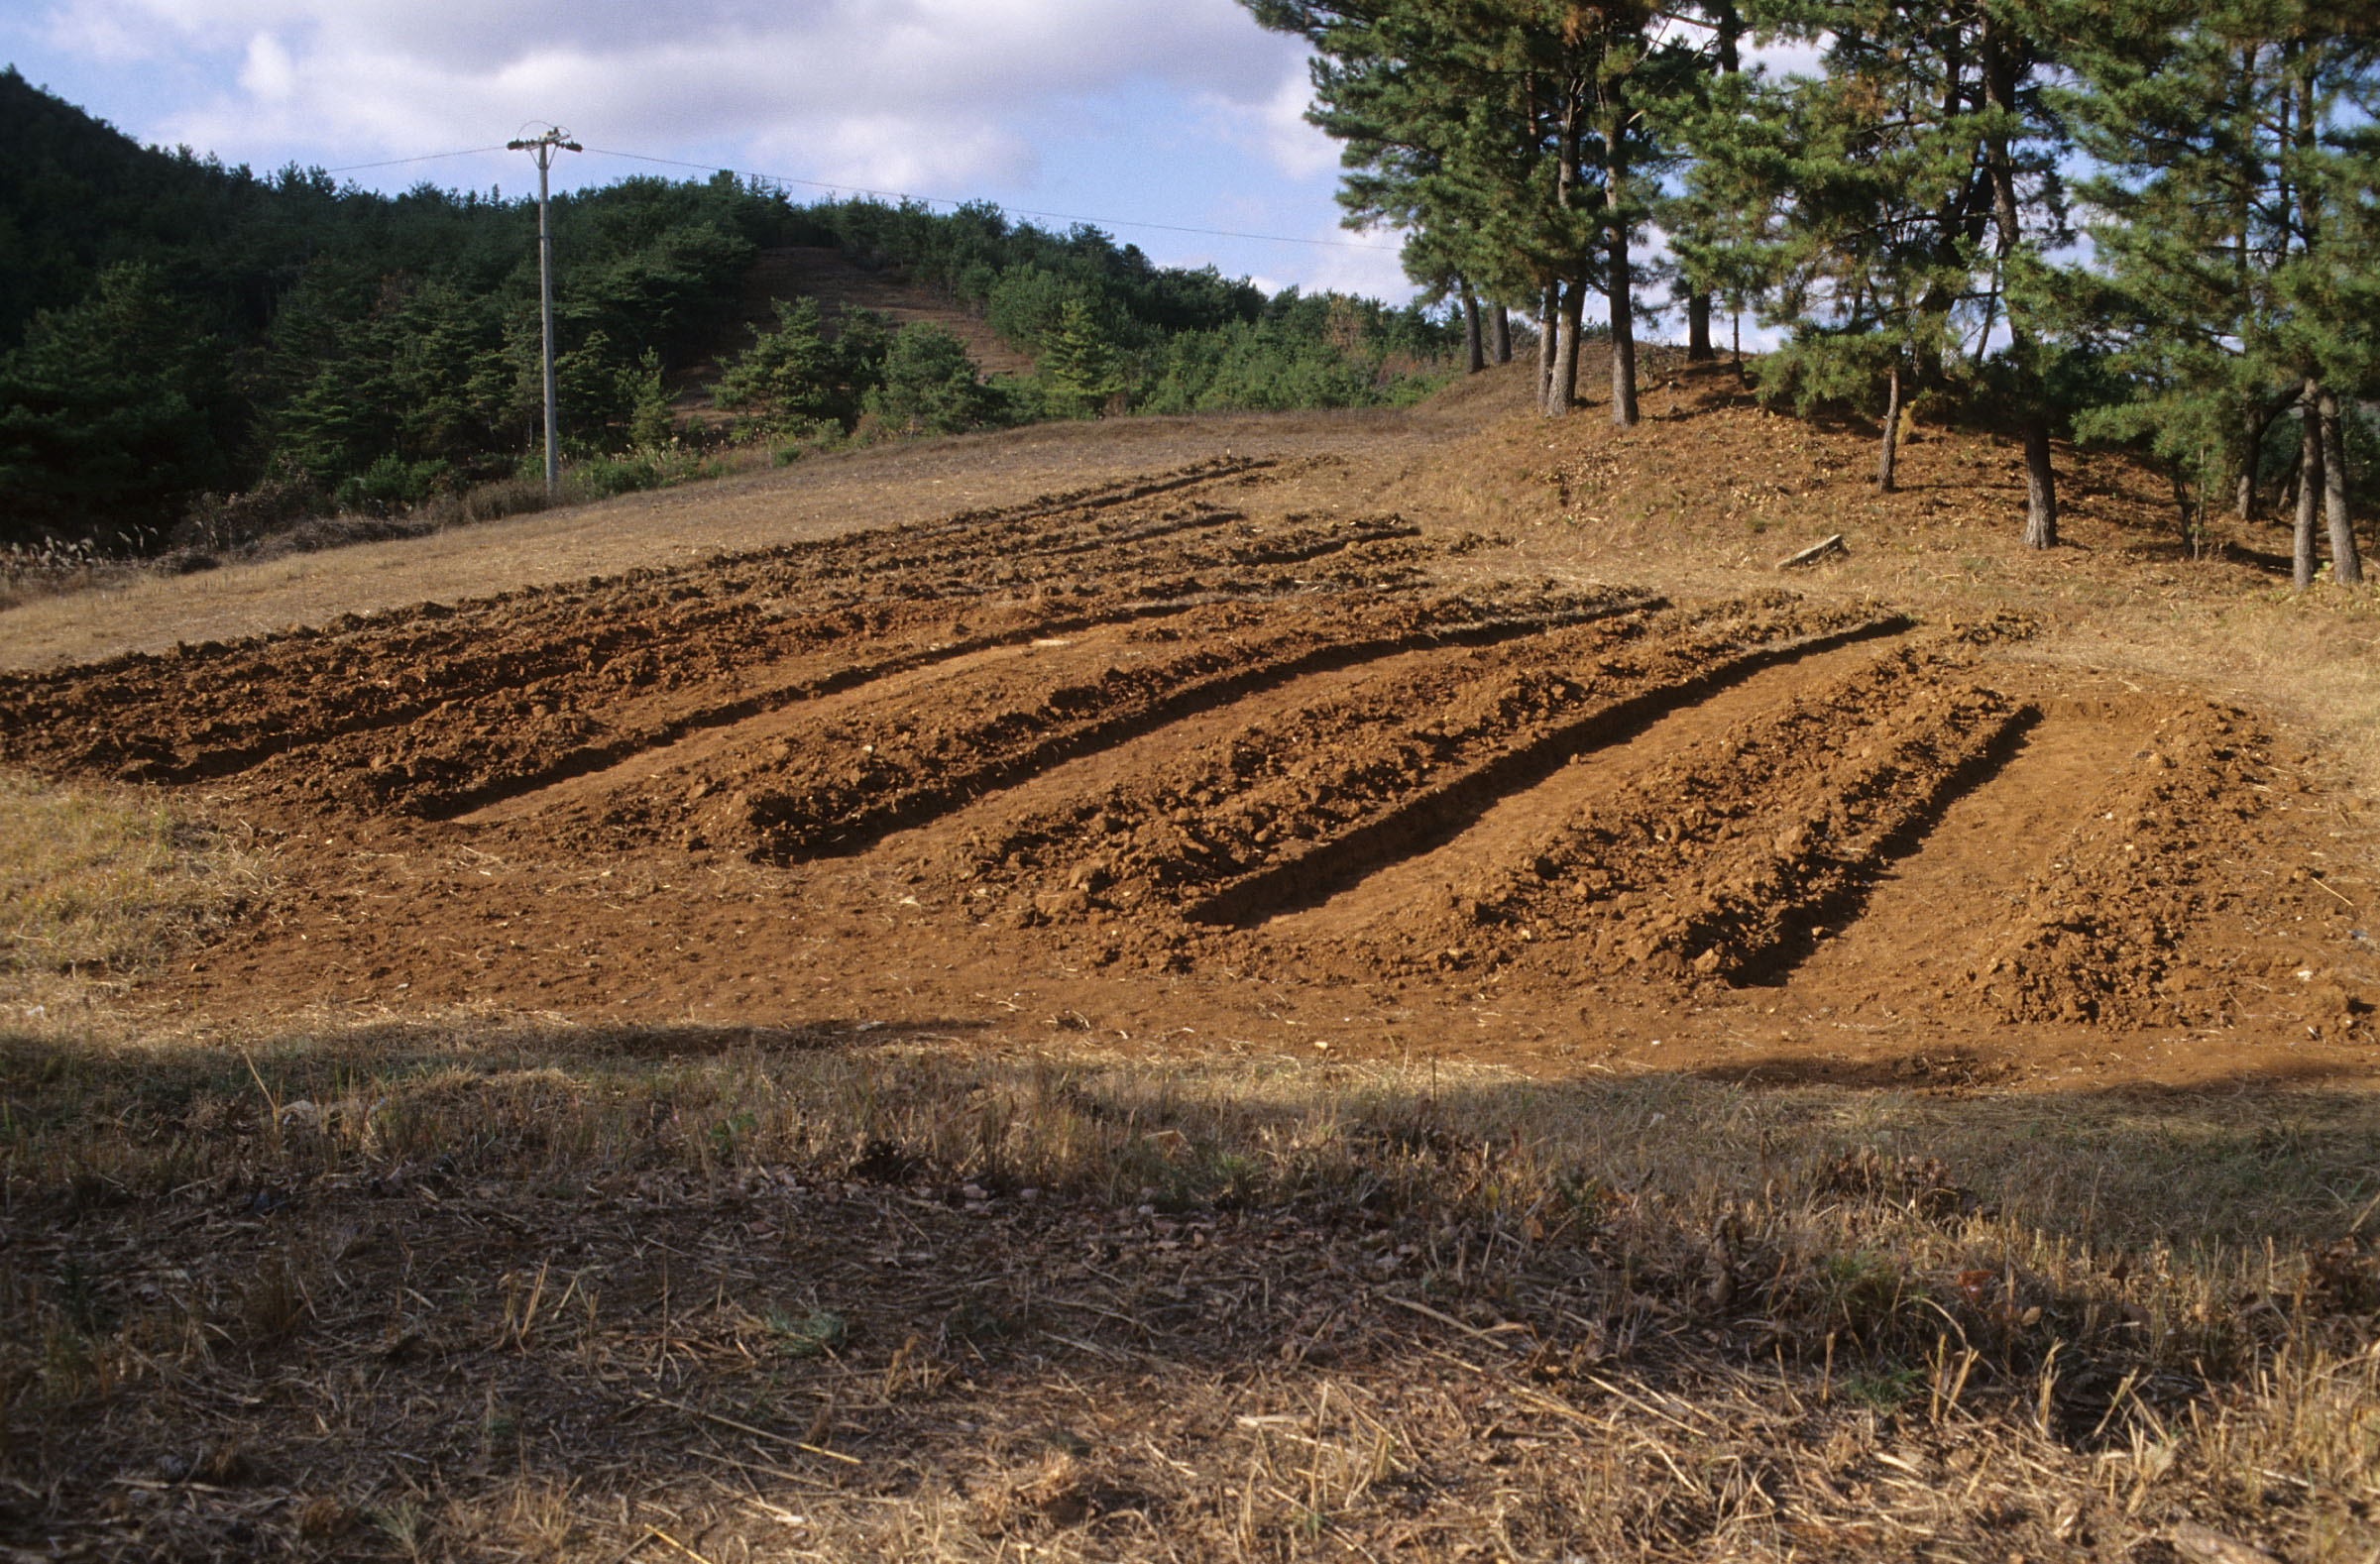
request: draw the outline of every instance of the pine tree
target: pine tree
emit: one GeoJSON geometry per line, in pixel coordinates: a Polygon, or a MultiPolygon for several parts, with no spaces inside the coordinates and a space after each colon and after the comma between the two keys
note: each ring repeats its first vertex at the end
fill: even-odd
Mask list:
{"type": "MultiPolygon", "coordinates": [[[[1562,49],[1521,9],[1478,16],[1437,0],[1391,0],[1381,4],[1330,5],[1250,4],[1264,25],[1303,35],[1316,47],[1314,123],[1345,145],[1340,200],[1351,224],[1400,226],[1408,231],[1407,274],[1424,284],[1450,287],[1458,276],[1495,297],[1566,299],[1573,318],[1583,296],[1593,225],[1580,194],[1577,160],[1562,157],[1566,131],[1574,147],[1583,121],[1584,56],[1562,49]]],[[[1573,399],[1574,372],[1539,389],[1547,413],[1566,412],[1573,399]]]]}
{"type": "Polygon", "coordinates": [[[848,426],[856,418],[865,389],[875,381],[886,337],[882,324],[862,311],[845,311],[837,338],[828,339],[818,301],[807,296],[792,300],[775,300],[776,329],[758,332],[752,345],[731,365],[712,391],[717,406],[750,412],[775,431],[795,432],[826,425],[848,426]]]}
{"type": "Polygon", "coordinates": [[[2317,567],[2319,523],[2327,521],[2334,577],[2359,581],[2339,396],[2361,394],[2379,369],[2374,313],[2380,216],[2373,203],[2380,149],[2370,126],[2380,103],[2380,43],[2345,30],[2338,8],[2296,0],[2231,0],[2215,7],[2167,5],[2078,58],[2085,87],[2072,102],[2083,146],[2104,169],[2085,190],[2103,218],[2091,231],[2107,284],[2097,295],[2129,400],[2092,410],[2084,427],[2103,437],[2141,440],[2166,467],[2189,524],[2227,489],[2243,514],[2253,508],[2258,466],[2270,427],[2295,415],[2300,483],[2293,550],[2296,585],[2309,585],[2317,567]]]}
{"type": "Polygon", "coordinates": [[[1078,297],[1066,300],[1055,329],[1045,336],[1035,370],[1048,406],[1061,417],[1094,417],[1125,387],[1122,369],[1114,344],[1087,304],[1078,297]]]}
{"type": "Polygon", "coordinates": [[[667,447],[675,437],[676,423],[665,388],[660,356],[657,350],[649,347],[641,353],[633,367],[621,371],[618,395],[629,407],[627,432],[631,449],[649,452],[667,447]]]}
{"type": "Polygon", "coordinates": [[[1243,0],[1265,26],[1302,35],[1316,50],[1314,123],[1345,144],[1341,199],[1355,224],[1388,221],[1430,237],[1417,277],[1442,266],[1494,298],[1545,300],[1544,411],[1559,416],[1575,402],[1577,358],[1587,291],[1603,291],[1609,304],[1615,422],[1636,421],[1635,329],[1639,276],[1633,245],[1649,215],[1667,151],[1656,134],[1665,117],[1652,111],[1701,69],[1698,46],[1666,38],[1664,14],[1649,3],[1591,6],[1560,0],[1243,0]]]}
{"type": "MultiPolygon", "coordinates": [[[[1708,187],[1697,187],[1690,174],[1683,187],[1659,203],[1659,221],[1668,238],[1676,295],[1687,305],[1689,361],[1706,361],[1716,358],[1711,335],[1713,303],[1722,302],[1738,315],[1747,303],[1747,291],[1726,264],[1739,245],[1742,230],[1740,206],[1710,200],[1708,187]]],[[[1715,117],[1722,123],[1742,103],[1742,42],[1749,30],[1742,8],[1732,0],[1716,0],[1704,6],[1711,36],[1708,51],[1711,75],[1700,91],[1682,92],[1671,106],[1672,138],[1691,155],[1699,128],[1715,117]]]]}
{"type": "Polygon", "coordinates": [[[866,408],[899,430],[948,434],[980,427],[994,419],[994,398],[960,339],[940,327],[915,322],[898,330],[887,356],[882,384],[867,393],[866,408]]]}
{"type": "MultiPolygon", "coordinates": [[[[1891,0],[1745,0],[1745,19],[1757,35],[1820,45],[1826,73],[1773,90],[1719,91],[1687,133],[1699,163],[1688,176],[1689,210],[1724,214],[1707,232],[1689,235],[1683,261],[1709,282],[1766,289],[1765,318],[1795,331],[1785,368],[1839,394],[1880,382],[1888,408],[1904,374],[1920,386],[1940,384],[1957,371],[1956,347],[1972,339],[1976,366],[2001,387],[2023,433],[2028,481],[2025,542],[2044,548],[2057,542],[2050,374],[2059,345],[2058,289],[2046,257],[2067,242],[2066,194],[2057,162],[2065,133],[2044,92],[2052,29],[2037,0],[1959,0],[1945,7],[1891,0]]],[[[1890,472],[1890,444],[1879,453],[1879,479],[1890,472]]]]}
{"type": "Polygon", "coordinates": [[[1998,296],[2005,313],[2009,342],[2003,364],[2015,399],[2027,474],[2027,510],[2022,542],[2032,549],[2051,549],[2059,543],[2057,492],[2051,454],[2052,410],[2048,383],[2050,328],[2058,313],[2055,273],[2046,258],[2068,239],[2064,194],[2057,160],[2064,129],[2048,109],[2041,80],[2052,60],[2043,41],[2047,26],[2023,0],[1976,0],[1974,42],[1982,84],[1982,165],[1990,185],[1998,296]]]}
{"type": "Polygon", "coordinates": [[[167,290],[154,268],[127,263],[102,271],[89,295],[69,310],[36,312],[21,346],[0,358],[0,537],[23,542],[41,535],[95,535],[109,543],[140,526],[161,537],[186,500],[221,483],[229,468],[229,429],[221,425],[227,368],[220,341],[191,327],[188,304],[167,290]]]}
{"type": "Polygon", "coordinates": [[[1982,331],[1975,281],[1987,212],[1970,108],[1975,83],[1958,69],[1954,34],[1913,49],[1910,40],[1844,31],[1832,36],[1824,74],[1771,86],[1744,79],[1725,84],[1687,133],[1701,155],[1687,181],[1687,201],[1712,216],[1686,254],[1705,279],[1761,295],[1761,319],[1790,333],[1763,375],[1762,396],[1792,395],[1804,410],[1818,400],[1881,401],[1878,488],[1893,489],[1901,410],[1913,392],[1945,384],[1966,330],[1982,331]]]}

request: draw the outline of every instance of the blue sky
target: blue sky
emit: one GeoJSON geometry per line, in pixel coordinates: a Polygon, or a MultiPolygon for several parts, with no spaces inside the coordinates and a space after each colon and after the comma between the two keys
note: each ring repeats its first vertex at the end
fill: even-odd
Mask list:
{"type": "MultiPolygon", "coordinates": [[[[531,126],[560,123],[590,148],[847,186],[990,201],[1088,217],[1167,265],[1213,265],[1268,286],[1338,287],[1400,301],[1409,296],[1391,235],[1356,235],[1337,228],[1335,146],[1301,119],[1308,93],[1303,45],[1260,30],[1234,0],[18,0],[0,12],[0,55],[30,79],[146,142],[186,146],[262,169],[318,165],[373,188],[399,189],[419,181],[523,194],[535,179],[526,156],[500,152],[376,168],[350,167],[500,144],[531,126]],[[1134,220],[1325,242],[1278,243],[1133,227],[1134,220]]],[[[565,183],[605,183],[634,172],[693,173],[589,151],[557,165],[565,183]]]]}

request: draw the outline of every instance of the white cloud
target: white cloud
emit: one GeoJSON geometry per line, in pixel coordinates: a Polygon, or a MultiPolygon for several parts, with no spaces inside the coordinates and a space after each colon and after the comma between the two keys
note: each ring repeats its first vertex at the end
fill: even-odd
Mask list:
{"type": "Polygon", "coordinates": [[[940,121],[927,116],[845,116],[792,135],[781,134],[762,141],[758,150],[775,154],[772,164],[802,161],[806,151],[832,181],[879,191],[935,191],[952,188],[962,197],[968,182],[988,178],[1021,185],[1030,185],[1041,168],[1039,154],[1025,137],[1000,127],[963,120],[940,121]]]}
{"type": "Polygon", "coordinates": [[[238,78],[240,85],[255,98],[268,103],[283,103],[294,94],[297,83],[296,67],[288,53],[271,33],[259,33],[250,41],[245,62],[238,78]]]}
{"type": "MultiPolygon", "coordinates": [[[[1351,236],[1331,226],[1336,145],[1303,119],[1310,93],[1303,41],[1258,28],[1239,0],[49,0],[41,34],[62,58],[105,69],[126,87],[93,107],[142,140],[192,146],[253,167],[371,168],[370,180],[515,186],[520,159],[504,154],[391,169],[380,163],[506,141],[525,125],[561,124],[588,146],[854,188],[959,197],[990,193],[1012,208],[1044,206],[1106,217],[1169,261],[1206,245],[1227,274],[1257,267],[1317,286],[1407,297],[1393,235],[1351,236]],[[1381,249],[1273,246],[1135,233],[1128,217],[1377,244],[1381,249]]],[[[637,167],[589,156],[559,166],[564,184],[610,180],[637,167]]]]}
{"type": "Polygon", "coordinates": [[[1234,99],[1211,89],[1198,94],[1212,132],[1232,144],[1262,156],[1288,178],[1309,180],[1338,167],[1339,146],[1304,118],[1311,101],[1311,85],[1303,50],[1285,41],[1284,70],[1268,93],[1258,100],[1234,99]]]}
{"type": "Polygon", "coordinates": [[[161,51],[156,30],[110,8],[68,6],[46,16],[39,32],[49,45],[62,54],[107,64],[124,64],[152,58],[161,51]]]}
{"type": "Polygon", "coordinates": [[[1190,94],[1254,130],[1288,170],[1308,171],[1329,156],[1289,100],[1283,66],[1300,56],[1296,42],[1262,32],[1233,0],[711,0],[662,8],[643,0],[489,5],[486,0],[60,0],[47,27],[56,47],[87,56],[241,54],[233,88],[136,129],[146,136],[214,148],[228,158],[285,155],[284,141],[304,125],[324,159],[401,155],[509,133],[525,117],[558,121],[587,138],[629,148],[680,145],[689,137],[761,149],[822,178],[862,183],[1031,177],[1031,144],[1086,100],[1144,80],[1190,94]]]}
{"type": "Polygon", "coordinates": [[[1413,285],[1404,273],[1400,257],[1403,234],[1394,230],[1352,234],[1342,230],[1328,236],[1330,243],[1311,247],[1310,257],[1301,266],[1301,285],[1308,292],[1328,289],[1350,294],[1400,301],[1413,295],[1413,285]]]}

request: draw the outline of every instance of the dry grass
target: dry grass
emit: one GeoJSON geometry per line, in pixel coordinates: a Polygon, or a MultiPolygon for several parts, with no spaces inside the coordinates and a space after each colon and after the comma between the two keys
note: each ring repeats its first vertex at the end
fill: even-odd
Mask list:
{"type": "Polygon", "coordinates": [[[2296,732],[2325,754],[2342,785],[2361,790],[2380,770],[2380,591],[2372,587],[2342,588],[2325,583],[2302,596],[2277,588],[2177,599],[2150,616],[2110,615],[2079,625],[2060,637],[2056,654],[2089,667],[2130,667],[2175,677],[2240,698],[2283,717],[2296,732]]]}
{"type": "Polygon", "coordinates": [[[161,793],[109,786],[61,786],[20,776],[0,776],[0,1002],[13,1001],[21,1009],[122,989],[238,913],[264,886],[263,860],[240,842],[245,834],[202,824],[161,793]]]}
{"type": "Polygon", "coordinates": [[[0,1263],[13,1542],[84,1513],[103,1555],[684,1557],[1500,1558],[1874,1555],[2144,1557],[2188,1521],[2305,1560],[2365,1560],[2380,1541],[2380,1270],[2370,1248],[2380,1158],[2366,1096],[2124,1101],[1749,1090],[1669,1076],[1555,1085],[1495,1073],[1005,1053],[992,1041],[855,1021],[794,1033],[502,1026],[460,1019],[168,1048],[19,1041],[0,1061],[10,1243],[0,1263]]]}

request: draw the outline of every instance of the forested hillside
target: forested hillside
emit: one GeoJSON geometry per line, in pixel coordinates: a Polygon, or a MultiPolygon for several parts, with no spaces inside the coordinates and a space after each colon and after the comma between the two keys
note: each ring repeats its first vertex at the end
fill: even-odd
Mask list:
{"type": "MultiPolygon", "coordinates": [[[[192,154],[144,148],[8,70],[0,82],[0,544],[91,538],[104,548],[156,548],[196,508],[221,515],[220,497],[250,494],[250,512],[276,519],[332,507],[390,509],[510,477],[534,460],[540,425],[533,201],[422,185],[396,197],[338,185],[318,168],[261,174],[192,154]]],[[[1129,410],[1358,405],[1408,399],[1434,385],[1449,346],[1448,329],[1420,313],[1336,295],[1267,297],[1249,282],[1159,266],[1092,228],[1055,235],[974,206],[947,216],[859,201],[797,206],[776,190],[723,173],[699,182],[633,178],[554,200],[559,397],[565,448],[620,484],[653,481],[657,453],[698,435],[671,408],[700,366],[722,411],[707,438],[810,444],[864,432],[940,431],[1129,410]],[[986,379],[951,333],[800,299],[754,299],[756,264],[771,249],[825,245],[973,311],[1035,371],[986,379]]]]}

